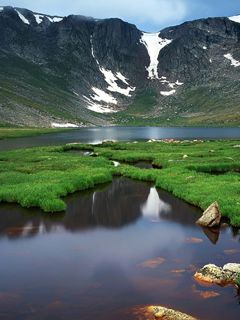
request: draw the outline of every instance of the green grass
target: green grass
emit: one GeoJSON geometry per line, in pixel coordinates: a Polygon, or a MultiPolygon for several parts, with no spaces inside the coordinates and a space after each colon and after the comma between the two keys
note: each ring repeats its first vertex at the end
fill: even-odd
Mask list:
{"type": "Polygon", "coordinates": [[[165,189],[180,198],[204,210],[214,201],[218,200],[223,216],[228,217],[233,225],[240,226],[240,148],[233,146],[240,145],[240,141],[184,141],[168,143],[164,142],[112,143],[105,143],[101,145],[68,145],[56,147],[35,148],[5,152],[0,152],[0,201],[15,202],[25,207],[39,207],[46,212],[64,211],[66,207],[63,197],[76,191],[92,188],[98,184],[110,182],[115,174],[144,181],[152,181],[157,187],[165,189]],[[138,161],[149,161],[163,168],[161,169],[139,169],[133,165],[138,161]],[[96,153],[97,157],[85,156],[79,152],[67,152],[73,150],[90,150],[96,153]],[[122,163],[118,168],[113,166],[112,159],[122,163]]]}
{"type": "Polygon", "coordinates": [[[70,129],[61,129],[41,128],[9,128],[1,127],[0,125],[0,139],[13,138],[18,138],[23,137],[34,136],[44,134],[62,132],[70,129]]]}

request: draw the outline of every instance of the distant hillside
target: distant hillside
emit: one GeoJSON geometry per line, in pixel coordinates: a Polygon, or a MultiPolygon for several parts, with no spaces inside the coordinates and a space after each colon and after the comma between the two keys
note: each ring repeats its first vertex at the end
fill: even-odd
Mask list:
{"type": "Polygon", "coordinates": [[[240,125],[240,16],[204,19],[188,22],[178,26],[167,28],[158,33],[144,33],[134,26],[119,19],[109,19],[101,20],[80,16],[71,15],[67,17],[51,16],[32,12],[26,9],[7,7],[0,7],[0,125],[12,125],[48,127],[52,126],[111,125],[117,124],[130,125],[240,125]]]}

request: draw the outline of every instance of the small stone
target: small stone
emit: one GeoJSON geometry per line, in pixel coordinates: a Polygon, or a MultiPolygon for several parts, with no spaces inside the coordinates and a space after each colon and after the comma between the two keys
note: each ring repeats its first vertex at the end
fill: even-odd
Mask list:
{"type": "Polygon", "coordinates": [[[188,155],[184,155],[183,158],[184,159],[188,158],[188,155]]]}
{"type": "Polygon", "coordinates": [[[221,217],[221,215],[218,203],[216,202],[214,202],[205,210],[201,218],[197,220],[197,224],[202,226],[205,227],[211,227],[209,228],[215,227],[220,225],[221,217]]]}
{"type": "Polygon", "coordinates": [[[112,161],[112,162],[114,166],[115,167],[121,166],[120,165],[120,163],[116,161],[112,161]]]}

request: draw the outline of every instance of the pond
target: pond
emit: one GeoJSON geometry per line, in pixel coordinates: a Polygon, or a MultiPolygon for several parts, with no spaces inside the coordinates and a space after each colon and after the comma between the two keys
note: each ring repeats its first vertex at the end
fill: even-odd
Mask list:
{"type": "Polygon", "coordinates": [[[0,150],[9,150],[17,148],[52,145],[56,145],[75,142],[88,143],[98,143],[106,139],[122,141],[147,140],[150,139],[164,139],[168,138],[183,139],[236,139],[240,138],[240,127],[230,128],[189,128],[173,127],[169,128],[165,127],[115,127],[97,127],[95,128],[83,128],[75,130],[70,130],[66,132],[24,138],[0,140],[0,150]]]}
{"type": "Polygon", "coordinates": [[[225,288],[214,286],[208,287],[200,285],[193,278],[196,269],[210,262],[220,265],[230,262],[240,262],[239,230],[223,225],[221,229],[212,231],[198,227],[195,222],[201,214],[200,210],[149,184],[122,178],[115,178],[111,184],[102,186],[96,189],[75,194],[67,198],[67,212],[61,215],[47,215],[36,209],[24,209],[16,205],[0,204],[0,241],[1,255],[0,272],[1,276],[0,287],[0,320],[52,320],[57,319],[86,320],[90,319],[107,320],[128,320],[136,319],[131,312],[134,307],[147,305],[162,305],[177,309],[203,319],[238,319],[240,314],[239,298],[236,294],[236,289],[230,286],[225,288]]]}

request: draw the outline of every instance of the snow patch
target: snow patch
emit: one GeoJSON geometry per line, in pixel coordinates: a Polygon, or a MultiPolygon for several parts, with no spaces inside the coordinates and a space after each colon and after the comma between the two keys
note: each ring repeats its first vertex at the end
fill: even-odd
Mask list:
{"type": "Polygon", "coordinates": [[[179,82],[178,79],[175,84],[179,86],[181,86],[185,83],[182,82],[179,82]]]}
{"type": "Polygon", "coordinates": [[[78,125],[70,123],[57,123],[53,122],[52,124],[51,122],[51,127],[54,128],[75,128],[79,127],[78,125]]]}
{"type": "Polygon", "coordinates": [[[205,46],[202,47],[204,48],[202,49],[207,50],[207,47],[205,46]]]}
{"type": "Polygon", "coordinates": [[[17,10],[15,10],[17,13],[20,19],[26,24],[30,25],[30,22],[17,10]]]}
{"type": "Polygon", "coordinates": [[[140,42],[145,46],[148,52],[150,59],[150,63],[149,67],[145,67],[148,72],[148,78],[151,79],[159,79],[158,72],[158,65],[159,63],[158,58],[159,54],[162,49],[173,41],[168,39],[163,39],[159,37],[160,33],[144,33],[143,31],[142,36],[140,42]]]}
{"type": "MultiPolygon", "coordinates": [[[[128,80],[122,73],[118,71],[119,72],[114,73],[110,70],[104,68],[100,64],[96,56],[95,57],[93,42],[93,38],[91,35],[90,39],[91,47],[91,53],[98,66],[101,73],[103,74],[105,81],[108,85],[107,90],[111,92],[115,92],[128,97],[131,97],[131,92],[135,91],[136,88],[129,85],[128,80]],[[120,80],[128,88],[121,88],[118,83],[120,80]]],[[[110,94],[102,90],[95,87],[91,87],[95,94],[89,97],[83,96],[83,97],[87,103],[87,108],[92,111],[99,113],[110,113],[117,112],[117,110],[111,109],[113,108],[107,104],[112,104],[117,105],[118,101],[110,94]],[[103,104],[97,103],[98,102],[103,102],[103,104]]]]}
{"type": "Polygon", "coordinates": [[[172,95],[176,93],[176,90],[173,90],[169,91],[161,91],[160,94],[164,96],[168,96],[172,95]]]}
{"type": "Polygon", "coordinates": [[[177,86],[181,86],[185,83],[179,81],[178,79],[176,82],[171,82],[167,80],[167,78],[162,76],[160,79],[160,82],[164,84],[167,84],[170,88],[174,89],[177,84],[177,86]]]}
{"type": "Polygon", "coordinates": [[[113,73],[113,72],[102,67],[100,67],[100,70],[103,75],[104,75],[105,79],[105,80],[108,84],[109,85],[107,89],[108,90],[112,92],[116,92],[128,97],[131,97],[130,91],[131,92],[135,91],[136,88],[134,87],[130,87],[130,86],[126,88],[122,88],[118,86],[117,81],[120,80],[126,84],[129,85],[126,78],[119,72],[117,72],[115,76],[113,73]]]}
{"type": "Polygon", "coordinates": [[[61,22],[63,19],[63,17],[52,17],[46,16],[50,22],[55,23],[61,22]]]}
{"type": "Polygon", "coordinates": [[[100,104],[94,102],[89,98],[85,96],[83,96],[83,97],[87,103],[87,109],[88,109],[94,112],[99,113],[114,113],[118,111],[112,109],[111,107],[107,105],[108,106],[104,106],[100,104]]]}
{"type": "Polygon", "coordinates": [[[34,15],[34,16],[36,20],[37,23],[40,24],[42,23],[44,16],[43,15],[35,14],[34,15]]]}
{"type": "Polygon", "coordinates": [[[235,67],[239,67],[240,66],[240,62],[233,58],[231,54],[229,53],[227,54],[225,54],[224,57],[229,60],[231,61],[231,65],[235,67]]]}
{"type": "Polygon", "coordinates": [[[51,17],[39,14],[34,14],[35,19],[38,24],[41,24],[44,18],[47,18],[51,23],[55,23],[59,22],[63,20],[63,17],[51,17]]]}
{"type": "Polygon", "coordinates": [[[229,17],[229,20],[239,23],[240,23],[240,15],[236,15],[238,16],[233,16],[229,17]]]}
{"type": "Polygon", "coordinates": [[[116,75],[117,78],[121,80],[121,81],[127,85],[129,85],[128,80],[127,82],[128,79],[119,72],[117,72],[116,75]]]}
{"type": "Polygon", "coordinates": [[[104,67],[100,66],[100,64],[94,53],[93,40],[92,35],[90,39],[91,45],[91,50],[92,56],[95,60],[98,66],[100,71],[103,75],[107,84],[109,85],[107,89],[107,90],[112,92],[116,92],[125,96],[130,97],[131,97],[130,91],[131,92],[135,91],[136,88],[129,85],[128,80],[126,77],[119,72],[118,72],[115,74],[110,70],[105,69],[104,67]],[[128,86],[127,88],[123,88],[119,87],[117,81],[121,80],[124,84],[128,86]]]}
{"type": "Polygon", "coordinates": [[[1,12],[5,9],[3,7],[0,7],[0,12],[1,12]]]}
{"type": "Polygon", "coordinates": [[[95,87],[93,87],[92,90],[94,91],[95,95],[90,97],[92,100],[100,102],[101,101],[112,104],[117,104],[117,100],[111,95],[102,90],[95,87]]]}

